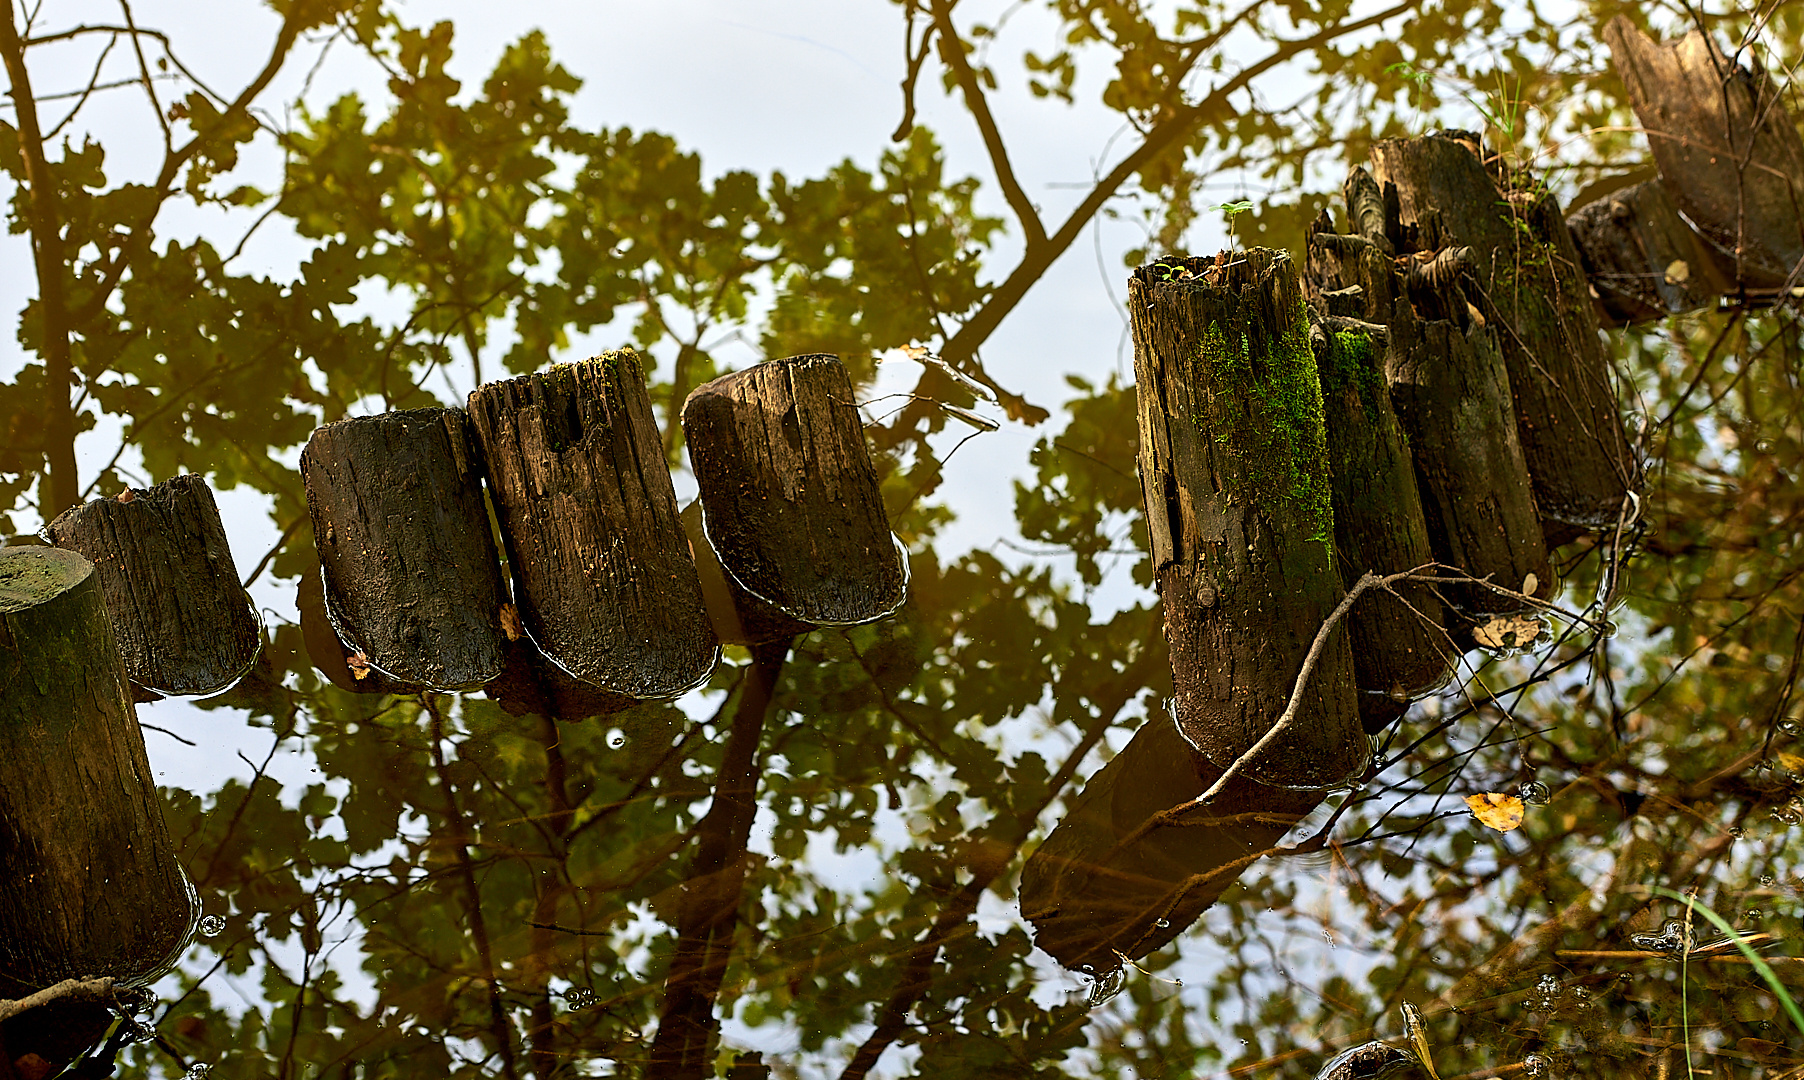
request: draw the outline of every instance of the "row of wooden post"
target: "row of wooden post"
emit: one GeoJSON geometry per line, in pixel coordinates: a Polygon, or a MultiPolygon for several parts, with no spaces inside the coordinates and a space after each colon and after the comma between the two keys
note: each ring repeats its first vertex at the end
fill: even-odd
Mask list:
{"type": "Polygon", "coordinates": [[[1212,258],[1163,259],[1134,273],[1128,295],[1135,344],[1142,492],[1175,680],[1169,720],[1152,719],[1090,784],[1023,870],[1021,901],[1040,945],[1068,966],[1107,972],[1175,938],[1295,821],[1368,766],[1367,736],[1448,678],[1463,630],[1552,596],[1551,547],[1633,522],[1641,471],[1622,425],[1598,329],[1729,302],[1759,305],[1804,297],[1804,148],[1770,81],[1737,68],[1700,33],[1658,46],[1618,16],[1605,34],[1651,144],[1660,176],[1598,197],[1565,219],[1542,182],[1485,151],[1477,135],[1461,132],[1379,142],[1344,187],[1348,234],[1337,234],[1325,213],[1308,235],[1305,268],[1280,251],[1231,251],[1212,258]],[[1241,762],[1285,710],[1316,634],[1361,574],[1397,574],[1435,563],[1443,580],[1364,594],[1305,682],[1296,721],[1261,752],[1241,762]],[[1243,771],[1209,803],[1174,815],[1237,766],[1243,771]]]}
{"type": "MultiPolygon", "coordinates": [[[[906,598],[906,555],[891,534],[850,379],[836,357],[811,355],[764,363],[697,388],[682,413],[701,499],[680,515],[637,354],[625,350],[477,389],[464,409],[419,410],[337,422],[318,429],[301,457],[320,570],[302,578],[302,629],[323,672],[355,690],[489,690],[508,708],[573,720],[684,692],[708,677],[724,642],[758,645],[821,626],[866,622],[892,614],[906,598]],[[504,584],[490,516],[491,502],[513,584],[504,584]]],[[[65,979],[107,975],[126,985],[153,977],[187,943],[198,911],[164,825],[132,700],[221,691],[250,669],[263,633],[236,572],[210,489],[197,475],[72,509],[45,530],[54,547],[0,548],[0,781],[0,998],[17,998],[65,979]]],[[[63,1011],[38,1009],[6,1021],[0,1044],[7,1061],[81,1050],[63,1011]]],[[[91,1028],[94,1005],[75,1019],[91,1028]]]]}

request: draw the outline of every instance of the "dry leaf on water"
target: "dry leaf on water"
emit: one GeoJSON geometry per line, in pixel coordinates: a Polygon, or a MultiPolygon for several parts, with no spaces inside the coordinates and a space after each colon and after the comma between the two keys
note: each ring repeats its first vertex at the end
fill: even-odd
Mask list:
{"type": "Polygon", "coordinates": [[[1538,639],[1544,628],[1540,620],[1528,615],[1504,615],[1495,617],[1473,630],[1473,638],[1480,646],[1493,649],[1528,648],[1538,639]]]}
{"type": "Polygon", "coordinates": [[[1523,822],[1524,804],[1518,796],[1501,793],[1483,793],[1466,797],[1467,804],[1480,823],[1496,831],[1506,832],[1516,829],[1523,822]]]}

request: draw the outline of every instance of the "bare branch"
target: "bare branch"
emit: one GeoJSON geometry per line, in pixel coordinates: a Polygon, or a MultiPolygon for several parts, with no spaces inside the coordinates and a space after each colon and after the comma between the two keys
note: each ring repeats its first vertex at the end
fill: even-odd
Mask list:
{"type": "Polygon", "coordinates": [[[930,0],[933,19],[938,29],[939,50],[943,60],[959,85],[966,103],[979,129],[1003,194],[1024,229],[1028,258],[1048,240],[1037,211],[1017,180],[1001,134],[991,113],[977,75],[968,62],[964,43],[951,19],[951,10],[957,0],[930,0]]]}

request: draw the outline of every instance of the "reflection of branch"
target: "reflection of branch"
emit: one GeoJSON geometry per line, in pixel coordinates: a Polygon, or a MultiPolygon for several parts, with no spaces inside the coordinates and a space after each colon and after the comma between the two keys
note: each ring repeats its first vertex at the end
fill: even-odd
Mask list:
{"type": "Polygon", "coordinates": [[[1046,234],[1036,209],[1018,182],[999,129],[989,108],[978,77],[965,56],[965,44],[951,22],[951,9],[955,0],[929,0],[932,18],[938,29],[941,57],[959,85],[966,105],[978,127],[1004,196],[1022,226],[1027,252],[1031,254],[1046,242],[1046,234]]]}
{"type": "Polygon", "coordinates": [[[467,845],[473,834],[456,797],[455,789],[443,751],[444,727],[442,714],[432,694],[422,693],[419,700],[430,716],[430,742],[433,765],[445,799],[447,820],[454,834],[450,837],[452,850],[468,898],[470,931],[481,966],[481,974],[487,993],[491,1027],[502,1062],[502,1074],[512,1080],[517,1078],[511,1027],[501,1000],[489,938],[481,906],[481,896],[467,845]]]}
{"type": "Polygon", "coordinates": [[[713,1009],[731,955],[733,935],[744,884],[748,841],[755,810],[760,766],[758,753],[777,682],[791,645],[785,639],[752,647],[752,664],[723,752],[714,798],[698,829],[696,847],[677,921],[677,942],[665,980],[665,997],[646,1075],[653,1077],[703,1077],[719,1026],[713,1009]]]}
{"type": "Polygon", "coordinates": [[[35,992],[21,999],[8,1000],[0,999],[0,1023],[35,1008],[55,1002],[113,1004],[115,995],[115,981],[111,976],[79,979],[67,979],[35,992]]]}
{"type": "Polygon", "coordinates": [[[985,892],[1008,868],[1044,809],[1060,794],[1093,748],[1098,744],[1127,704],[1136,698],[1167,654],[1160,648],[1142,648],[1138,656],[1116,675],[1111,688],[1095,691],[1089,696],[1096,706],[1096,722],[1049,781],[1039,805],[1002,819],[995,834],[971,846],[983,853],[971,861],[971,879],[942,907],[927,935],[902,956],[902,970],[888,1000],[876,1014],[876,1026],[841,1073],[839,1080],[862,1080],[907,1027],[909,1013],[932,985],[932,968],[942,948],[956,936],[974,931],[969,922],[985,892]]]}

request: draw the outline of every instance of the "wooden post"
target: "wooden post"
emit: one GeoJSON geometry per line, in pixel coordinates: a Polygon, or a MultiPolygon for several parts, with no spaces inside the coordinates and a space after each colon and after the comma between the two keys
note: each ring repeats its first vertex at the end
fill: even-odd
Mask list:
{"type": "Polygon", "coordinates": [[[248,671],[263,643],[257,616],[239,580],[211,490],[202,477],[186,473],[144,490],[129,489],[115,498],[97,500],[69,510],[52,521],[45,532],[56,546],[79,552],[93,563],[130,680],[157,693],[200,695],[225,689],[248,671]]]}
{"type": "Polygon", "coordinates": [[[364,663],[398,681],[441,691],[472,690],[497,677],[503,668],[505,638],[500,610],[506,596],[466,414],[460,409],[421,409],[340,421],[317,429],[300,457],[315,542],[323,567],[326,610],[349,655],[362,654],[364,663]]]}
{"type": "Polygon", "coordinates": [[[1532,480],[1537,508],[1549,535],[1558,540],[1614,525],[1641,477],[1622,427],[1588,285],[1555,198],[1537,181],[1481,160],[1476,136],[1445,132],[1417,139],[1379,141],[1372,149],[1373,173],[1388,201],[1394,184],[1396,222],[1389,240],[1399,255],[1412,257],[1425,274],[1434,259],[1466,247],[1478,294],[1474,307],[1494,334],[1509,376],[1520,443],[1532,480]]]}
{"type": "MultiPolygon", "coordinates": [[[[1211,763],[1224,768],[1252,747],[1283,713],[1317,632],[1345,594],[1335,569],[1322,397],[1308,338],[1301,284],[1288,253],[1255,249],[1205,259],[1163,260],[1135,271],[1128,282],[1139,404],[1139,465],[1156,580],[1163,603],[1174,681],[1173,712],[1182,733],[1211,763]]],[[[1338,630],[1326,639],[1324,652],[1303,691],[1298,719],[1249,767],[1250,778],[1281,787],[1324,788],[1345,782],[1366,768],[1370,747],[1359,721],[1348,635],[1338,630]]]]}
{"type": "Polygon", "coordinates": [[[1772,297],[1782,285],[1802,285],[1799,268],[1804,264],[1804,142],[1773,81],[1732,63],[1705,32],[1694,30],[1678,41],[1660,44],[1645,36],[1620,14],[1607,25],[1603,34],[1636,116],[1644,128],[1666,192],[1715,249],[1722,274],[1740,294],[1772,297]]]}
{"type": "Polygon", "coordinates": [[[1714,305],[1716,298],[1733,289],[1718,267],[1716,255],[1679,215],[1662,183],[1645,181],[1588,203],[1568,216],[1567,222],[1604,319],[1614,326],[1645,322],[1714,305]]]}
{"type": "Polygon", "coordinates": [[[486,464],[515,586],[514,592],[522,625],[543,654],[574,677],[611,693],[642,699],[674,696],[705,680],[719,655],[678,511],[638,356],[624,348],[594,359],[479,388],[469,396],[469,411],[486,464]]]}
{"type": "Polygon", "coordinates": [[[849,376],[836,356],[806,355],[764,363],[711,381],[690,393],[681,416],[699,489],[705,535],[724,572],[751,640],[775,641],[816,626],[864,623],[891,615],[906,599],[907,565],[890,531],[849,376]]]}
{"type": "Polygon", "coordinates": [[[196,913],[189,884],[173,853],[97,572],[79,552],[48,547],[0,547],[0,867],[0,998],[17,998],[71,977],[110,976],[129,984],[153,977],[186,942],[196,913]]]}
{"type": "Polygon", "coordinates": [[[1070,969],[1106,974],[1163,946],[1187,929],[1241,874],[1320,801],[1322,792],[1285,791],[1245,781],[1233,782],[1211,804],[1210,812],[1182,822],[1158,822],[1156,817],[1199,796],[1221,776],[1223,770],[1199,758],[1168,718],[1149,717],[1126,747],[1088,781],[1059,824],[1027,861],[1021,876],[1021,913],[1035,925],[1035,944],[1070,969]]]}
{"type": "MultiPolygon", "coordinates": [[[[1310,269],[1326,301],[1388,328],[1384,373],[1397,419],[1408,439],[1431,550],[1437,562],[1516,590],[1534,573],[1537,596],[1550,596],[1555,586],[1521,448],[1507,373],[1494,340],[1466,292],[1473,269],[1470,250],[1450,249],[1439,263],[1415,263],[1407,273],[1397,270],[1387,229],[1398,229],[1394,186],[1385,195],[1365,168],[1354,167],[1344,187],[1349,219],[1361,232],[1345,237],[1318,230],[1309,237],[1310,269]]],[[[1481,587],[1439,589],[1473,616],[1519,611],[1527,605],[1481,587]]]]}
{"type": "MultiPolygon", "coordinates": [[[[1321,221],[1307,239],[1313,296],[1310,337],[1322,385],[1338,569],[1344,586],[1349,587],[1366,571],[1390,575],[1435,562],[1412,459],[1393,408],[1385,374],[1390,341],[1389,316],[1396,275],[1391,260],[1370,243],[1348,244],[1321,221]]],[[[1363,598],[1348,615],[1362,723],[1368,732],[1377,731],[1406,712],[1409,702],[1443,685],[1458,654],[1442,630],[1443,608],[1436,590],[1421,584],[1399,583],[1394,593],[1381,591],[1363,598]]]]}

